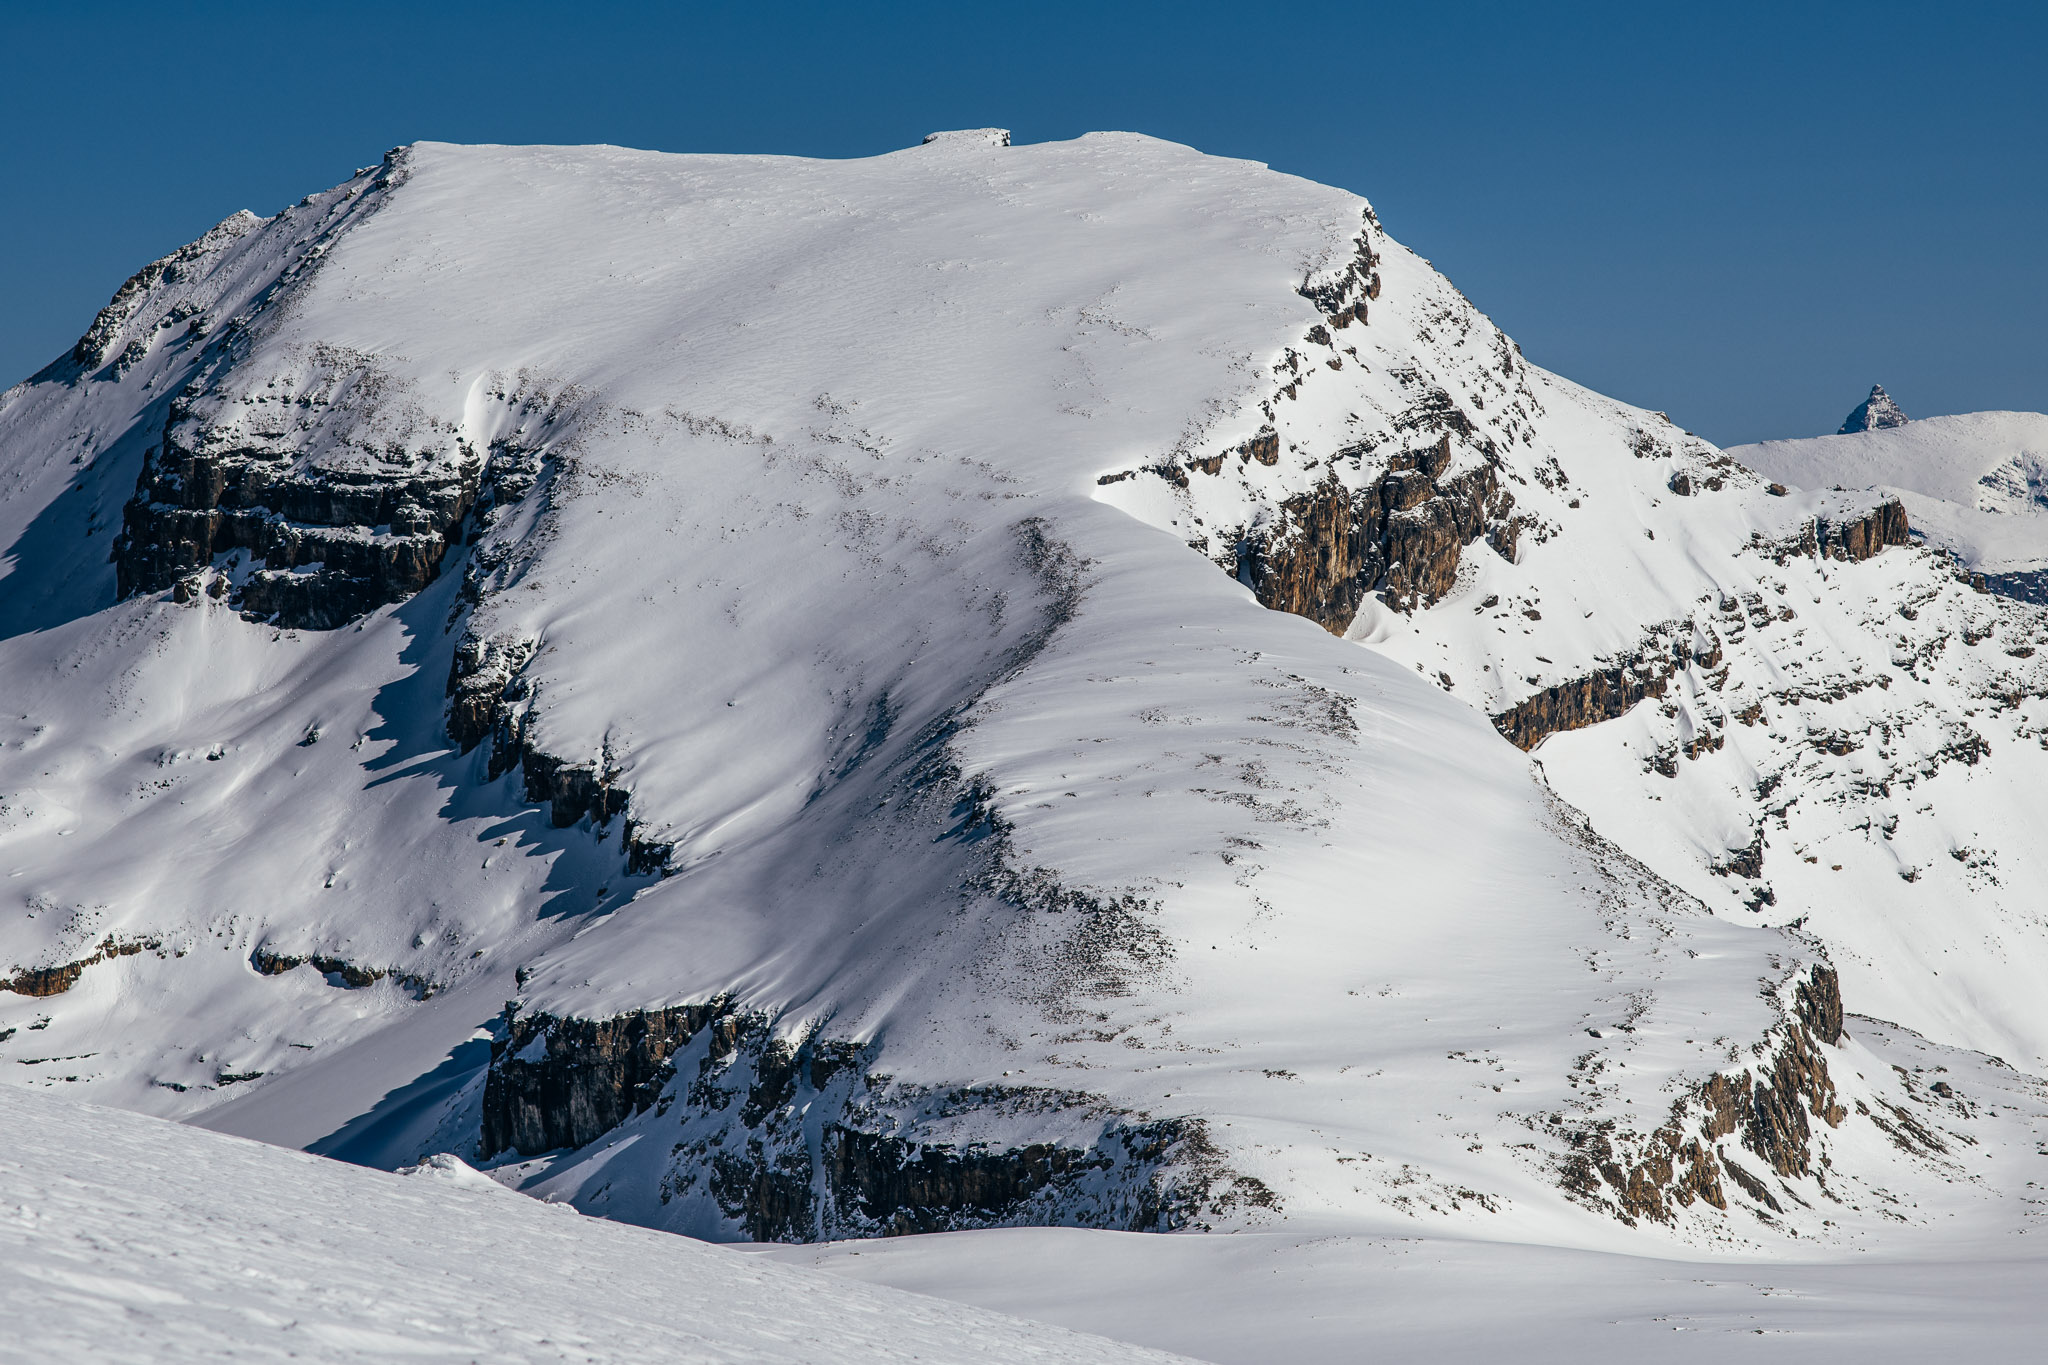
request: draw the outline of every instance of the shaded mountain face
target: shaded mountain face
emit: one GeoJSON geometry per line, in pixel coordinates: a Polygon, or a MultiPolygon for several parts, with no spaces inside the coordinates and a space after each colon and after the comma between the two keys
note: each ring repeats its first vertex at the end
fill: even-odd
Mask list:
{"type": "Polygon", "coordinates": [[[1879,384],[1873,386],[1869,396],[1851,412],[1836,434],[1843,434],[1895,428],[1906,425],[1909,419],[1879,384]]]}
{"type": "MultiPolygon", "coordinates": [[[[789,1240],[983,1225],[1444,1227],[1595,1243],[1624,1231],[1714,1243],[1878,1237],[1894,1189],[1928,1190],[1925,1219],[1997,1218],[2027,1084],[1951,1115],[1915,1039],[1856,1010],[2033,1066],[2048,1046],[2027,982],[2047,964],[2033,844],[2045,764],[2041,612],[1971,591],[1890,496],[1776,484],[1681,430],[1541,371],[1350,194],[1133,135],[1021,148],[983,130],[860,162],[419,145],[267,221],[239,217],[126,285],[77,350],[0,400],[9,623],[0,668],[20,716],[0,726],[0,837],[21,901],[4,926],[0,1040],[27,1080],[379,1165],[449,1149],[595,1212],[710,1236],[789,1240]]],[[[1996,1067],[1939,1051],[1973,1086],[1996,1067]]]]}

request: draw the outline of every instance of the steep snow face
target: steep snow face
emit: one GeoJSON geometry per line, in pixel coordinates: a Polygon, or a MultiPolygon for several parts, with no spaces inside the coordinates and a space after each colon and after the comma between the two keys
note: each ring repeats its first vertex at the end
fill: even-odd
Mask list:
{"type": "MultiPolygon", "coordinates": [[[[2037,1008],[2048,947],[2037,889],[2048,881],[2033,835],[2044,817],[2042,612],[1968,590],[1937,557],[1882,545],[1904,528],[1876,494],[1766,488],[1752,472],[1653,415],[1625,409],[1517,363],[1510,345],[1441,280],[1390,245],[1371,327],[1315,333],[1274,368],[1272,472],[1236,460],[1217,478],[1204,467],[1141,471],[1113,493],[1156,522],[1203,534],[1205,549],[1252,581],[1305,574],[1299,545],[1327,544],[1331,508],[1363,527],[1359,504],[1407,505],[1419,467],[1487,532],[1438,586],[1433,606],[1387,589],[1365,599],[1348,632],[1474,702],[1539,757],[1546,779],[1622,846],[1712,905],[1773,922],[1802,922],[1837,951],[1852,1000],[1948,1039],[2037,1063],[2048,1050],[2048,1020],[2037,1008]],[[1443,453],[1418,460],[1412,450],[1435,436],[1443,453]]],[[[1907,440],[1932,424],[1806,444],[1839,447],[1907,440]]]]}
{"type": "MultiPolygon", "coordinates": [[[[1106,495],[1194,542],[1268,601],[1318,618],[1470,702],[1536,757],[1547,782],[1620,846],[1721,913],[1747,922],[1800,924],[1831,948],[1853,1006],[2036,1067],[2048,1056],[2048,921],[2040,898],[2048,876],[2038,839],[2048,807],[2048,619],[2040,607],[1973,589],[1936,550],[1906,544],[1908,520],[1869,476],[1842,488],[1769,486],[1751,469],[1653,415],[1619,405],[1523,364],[1510,342],[1416,256],[1385,243],[1370,325],[1312,329],[1278,359],[1264,407],[1271,435],[1246,457],[1139,467],[1106,495]],[[1332,587],[1334,561],[1381,577],[1353,615],[1332,587]]],[[[1964,449],[1957,430],[2019,427],[1986,417],[1789,444],[1906,466],[1911,451],[1964,449]]],[[[1980,440],[1951,462],[1971,480],[1998,463],[1980,440]]]]}
{"type": "Polygon", "coordinates": [[[2044,585],[2027,579],[2048,569],[2048,415],[2019,412],[1986,412],[1927,418],[1892,429],[1807,439],[1773,441],[1734,448],[1728,453],[1770,477],[1800,487],[1883,488],[1900,496],[1921,536],[2000,587],[2039,602],[2044,585]]]}
{"type": "Polygon", "coordinates": [[[1836,434],[1845,434],[1901,427],[1908,424],[1910,420],[1880,385],[1874,385],[1868,397],[1849,414],[1836,434]]]}
{"type": "MultiPolygon", "coordinates": [[[[145,346],[126,370],[74,355],[0,404],[19,601],[47,604],[0,645],[0,673],[22,713],[0,750],[4,853],[24,908],[6,923],[17,1077],[389,1165],[457,1146],[520,1186],[665,1227],[766,1240],[1033,1220],[1150,1228],[1288,1219],[1301,1228],[1428,1224],[1601,1242],[1637,1222],[1701,1241],[1873,1235],[1894,1189],[1959,1178],[1995,1207],[1992,1147],[1930,1148],[1886,1114],[1912,1112],[1911,1083],[1853,1033],[1811,939],[1706,909],[1697,834],[1748,819],[1747,805],[1614,823],[1661,878],[1563,806],[1487,719],[1653,638],[1702,700],[1653,724],[1706,734],[1725,604],[1841,579],[1872,601],[1907,549],[1841,568],[1804,548],[1867,556],[1903,530],[1850,494],[1786,496],[1667,423],[1542,374],[1351,195],[1134,136],[1017,149],[975,134],[856,163],[425,145],[234,238],[205,277],[153,283],[108,328],[141,337],[202,293],[217,329],[188,347],[145,346]]],[[[1828,636],[1813,672],[1874,667],[1828,636]]],[[[1618,786],[1551,779],[1582,807],[1618,786]]],[[[1772,652],[1742,688],[1793,670],[1772,652]]],[[[1842,638],[1878,649],[1843,607],[1842,638]]]]}
{"type": "Polygon", "coordinates": [[[793,1268],[516,1197],[449,1156],[395,1176],[8,1087],[0,1097],[9,1142],[0,1184],[10,1215],[0,1227],[0,1325],[12,1357],[25,1360],[308,1361],[426,1358],[599,1362],[678,1360],[754,1365],[865,1361],[1168,1363],[1181,1358],[1037,1323],[793,1268]]]}

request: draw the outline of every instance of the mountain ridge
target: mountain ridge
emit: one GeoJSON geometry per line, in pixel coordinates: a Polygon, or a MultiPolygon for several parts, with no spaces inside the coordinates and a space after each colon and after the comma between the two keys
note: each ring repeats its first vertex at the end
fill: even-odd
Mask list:
{"type": "MultiPolygon", "coordinates": [[[[1977,602],[1874,497],[1780,488],[1668,423],[1542,373],[1351,195],[1127,134],[1034,148],[955,138],[858,163],[421,145],[221,246],[209,271],[141,286],[92,351],[137,359],[10,390],[0,421],[21,461],[7,526],[68,515],[55,484],[95,490],[82,542],[123,562],[82,582],[17,549],[14,569],[75,614],[13,639],[0,663],[30,710],[8,744],[9,844],[32,879],[8,951],[28,971],[107,942],[155,945],[81,970],[40,1033],[101,1061],[74,1081],[126,1103],[397,1165],[444,1146],[495,1160],[498,1178],[614,1216],[708,1235],[802,1238],[1042,1220],[1134,1227],[1502,1225],[1600,1244],[1615,1228],[1700,1242],[1875,1236],[1876,1217],[1807,1217],[1795,1206],[1926,1174],[1934,1150],[1883,1136],[1882,1115],[1934,1103],[1842,1031],[1831,949],[1866,949],[1912,909],[1856,871],[1873,914],[1800,928],[1821,898],[1787,874],[1752,875],[1776,840],[1761,780],[1647,824],[1595,798],[1680,781],[1743,756],[1730,682],[1801,721],[1916,687],[1912,761],[2029,777],[2025,744],[1965,726],[1957,687],[2011,687],[2010,725],[2038,727],[2038,664],[1878,664],[1867,611],[1920,600],[1917,632],[2038,637],[2039,614],[1977,602]],[[1633,708],[1542,737],[1540,780],[1494,719],[1602,668],[1633,708]],[[1803,660],[1772,646],[1796,590],[1829,626],[1803,660]],[[1624,781],[1563,751],[1630,725],[1624,781]],[[168,346],[159,321],[191,306],[207,326],[168,346]],[[130,477],[118,540],[105,510],[130,477]]],[[[1879,973],[1845,962],[1847,997],[1882,986],[1915,1028],[2037,1056],[2039,1021],[1991,1017],[1897,952],[1879,973]]],[[[2034,885],[2008,829],[1989,848],[2006,875],[2034,885]]],[[[2026,922],[2004,931],[2023,966],[2041,960],[2026,922]]]]}

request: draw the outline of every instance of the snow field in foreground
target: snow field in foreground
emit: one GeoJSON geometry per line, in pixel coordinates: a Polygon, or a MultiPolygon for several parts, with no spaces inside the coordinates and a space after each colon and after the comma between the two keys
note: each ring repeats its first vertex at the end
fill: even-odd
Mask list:
{"type": "Polygon", "coordinates": [[[1296,1234],[1150,1235],[1061,1228],[987,1230],[774,1250],[773,1259],[1187,1352],[1227,1365],[1344,1365],[1363,1360],[1585,1365],[1589,1362],[1924,1362],[1967,1359],[1980,1365],[2040,1360],[2048,1309],[2039,1290],[2045,1266],[2033,1246],[1991,1244],[1942,1259],[1775,1262],[1669,1260],[1536,1245],[1463,1241],[1439,1237],[1304,1237],[1296,1234]]]}
{"type": "Polygon", "coordinates": [[[0,1161],[0,1361],[441,1360],[508,1362],[1102,1362],[1168,1361],[1171,1357],[997,1314],[774,1265],[689,1240],[589,1218],[512,1194],[446,1156],[400,1177],[10,1087],[0,1090],[0,1124],[10,1139],[0,1161]]]}

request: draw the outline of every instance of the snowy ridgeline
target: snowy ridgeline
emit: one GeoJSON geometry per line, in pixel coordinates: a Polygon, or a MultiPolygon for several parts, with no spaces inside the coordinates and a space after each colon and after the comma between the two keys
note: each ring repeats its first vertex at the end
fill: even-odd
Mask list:
{"type": "Polygon", "coordinates": [[[1985,412],[1931,418],[1828,437],[1772,441],[1731,449],[1730,454],[1771,477],[1811,487],[1884,488],[1902,497],[1916,530],[1972,570],[1998,579],[2037,575],[2036,602],[2048,588],[2048,444],[2048,415],[2022,412],[1985,412]]]}
{"type": "Polygon", "coordinates": [[[1670,424],[1544,373],[1350,194],[1132,135],[1020,148],[980,131],[860,162],[419,145],[267,221],[241,215],[131,281],[70,355],[0,399],[0,687],[0,845],[20,907],[0,920],[0,1050],[14,1079],[392,1168],[446,1150],[591,1212],[709,1237],[789,1241],[1020,1223],[1506,1236],[1569,1245],[1776,1251],[2028,1226],[2023,1191],[2045,1057],[2048,638],[2042,611],[1960,579],[1887,493],[1754,471],[1670,424]]]}
{"type": "Polygon", "coordinates": [[[1180,1358],[976,1309],[783,1266],[705,1244],[595,1219],[511,1194],[450,1157],[395,1176],[8,1087],[0,1096],[7,1150],[0,1167],[0,1358],[23,1361],[357,1361],[411,1359],[517,1362],[703,1362],[707,1365],[837,1365],[841,1362],[1166,1362],[1180,1358]]]}

